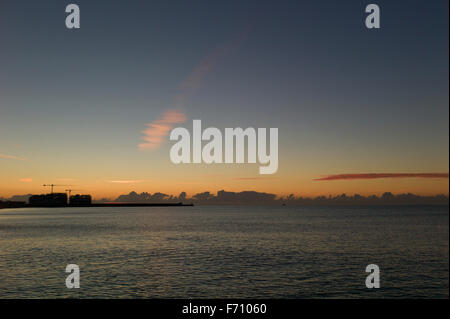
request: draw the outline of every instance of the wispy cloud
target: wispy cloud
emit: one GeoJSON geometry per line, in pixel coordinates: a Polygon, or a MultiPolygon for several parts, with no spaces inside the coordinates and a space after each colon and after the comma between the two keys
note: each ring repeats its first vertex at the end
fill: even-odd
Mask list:
{"type": "Polygon", "coordinates": [[[152,150],[157,148],[164,142],[164,138],[167,136],[175,124],[182,123],[186,121],[186,116],[183,112],[174,110],[167,110],[161,118],[152,122],[147,124],[147,128],[141,132],[145,135],[141,138],[146,142],[138,144],[139,150],[152,150]]]}
{"type": "Polygon", "coordinates": [[[145,181],[143,180],[112,180],[107,182],[110,182],[108,183],[124,184],[130,184],[141,183],[145,181]]]}
{"type": "Polygon", "coordinates": [[[324,181],[345,180],[350,180],[373,179],[396,178],[418,178],[441,179],[449,179],[449,173],[365,173],[363,174],[338,174],[325,176],[320,178],[314,179],[316,181],[324,181]]]}
{"type": "Polygon", "coordinates": [[[11,155],[4,154],[0,154],[0,158],[8,159],[19,160],[26,160],[23,158],[11,155]]]}
{"type": "Polygon", "coordinates": [[[26,183],[31,183],[33,181],[32,178],[23,178],[18,181],[26,183]]]}
{"type": "Polygon", "coordinates": [[[56,180],[63,182],[71,182],[76,180],[72,178],[71,178],[57,178],[56,180]]]}
{"type": "Polygon", "coordinates": [[[141,138],[146,142],[138,144],[139,150],[154,150],[161,146],[165,139],[169,134],[175,124],[186,122],[186,116],[183,112],[178,110],[183,108],[186,102],[190,97],[202,84],[208,74],[212,72],[219,61],[239,47],[240,43],[247,37],[247,30],[240,33],[230,41],[218,47],[205,56],[184,81],[180,84],[180,92],[175,98],[175,107],[177,110],[167,110],[160,119],[147,124],[147,128],[141,132],[145,135],[141,138]]]}
{"type": "Polygon", "coordinates": [[[259,180],[273,180],[278,178],[272,177],[235,177],[237,178],[233,178],[233,180],[241,180],[246,181],[246,180],[250,181],[259,180]]]}
{"type": "Polygon", "coordinates": [[[233,52],[240,46],[241,42],[247,38],[248,32],[246,29],[245,31],[241,32],[229,41],[221,45],[214,49],[202,59],[198,65],[194,69],[181,85],[181,94],[177,96],[177,102],[183,104],[188,97],[192,94],[194,90],[198,89],[204,81],[206,76],[213,71],[217,64],[224,58],[229,55],[233,52]]]}

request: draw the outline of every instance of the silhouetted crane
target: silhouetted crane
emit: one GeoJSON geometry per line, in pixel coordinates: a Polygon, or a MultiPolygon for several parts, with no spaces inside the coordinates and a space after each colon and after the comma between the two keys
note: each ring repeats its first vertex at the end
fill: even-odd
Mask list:
{"type": "Polygon", "coordinates": [[[71,186],[69,185],[65,185],[49,184],[45,184],[42,186],[47,187],[51,187],[51,193],[53,193],[53,189],[56,185],[57,187],[64,186],[71,186]]]}
{"type": "Polygon", "coordinates": [[[68,192],[69,196],[68,197],[70,198],[72,190],[73,191],[83,191],[81,190],[67,189],[64,191],[68,192]]]}

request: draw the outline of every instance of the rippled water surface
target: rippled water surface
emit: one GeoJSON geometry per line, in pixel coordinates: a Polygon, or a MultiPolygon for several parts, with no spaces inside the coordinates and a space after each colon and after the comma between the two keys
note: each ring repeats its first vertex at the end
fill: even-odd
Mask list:
{"type": "Polygon", "coordinates": [[[201,297],[218,298],[233,297],[256,298],[402,298],[406,297],[449,298],[449,222],[448,207],[306,208],[282,207],[204,207],[69,208],[0,210],[0,298],[191,298],[201,297]],[[381,288],[368,290],[365,286],[365,266],[376,263],[381,269],[381,288]],[[81,288],[68,290],[65,285],[66,264],[78,264],[81,271],[81,288]]]}

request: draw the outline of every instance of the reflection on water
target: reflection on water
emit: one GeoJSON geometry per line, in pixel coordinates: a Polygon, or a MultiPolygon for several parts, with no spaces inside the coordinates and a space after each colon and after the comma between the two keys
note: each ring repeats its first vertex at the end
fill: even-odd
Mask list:
{"type": "Polygon", "coordinates": [[[429,297],[449,297],[449,221],[447,207],[319,208],[268,207],[146,207],[125,208],[73,208],[0,210],[0,298],[135,298],[224,298],[228,297],[259,298],[346,298],[359,297],[370,298],[429,297]],[[373,263],[379,265],[381,272],[381,288],[368,290],[365,286],[365,266],[373,263]],[[81,271],[81,288],[69,290],[65,287],[66,264],[78,264],[81,271]]]}

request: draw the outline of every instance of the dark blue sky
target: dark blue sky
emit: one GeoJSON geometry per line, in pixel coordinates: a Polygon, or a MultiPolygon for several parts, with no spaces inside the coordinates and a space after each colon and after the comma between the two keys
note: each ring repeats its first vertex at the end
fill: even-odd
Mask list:
{"type": "MultiPolygon", "coordinates": [[[[64,26],[66,1],[3,1],[0,5],[0,117],[1,153],[9,153],[15,144],[24,145],[25,154],[53,154],[55,143],[71,145],[90,154],[99,149],[111,156],[110,148],[118,148],[141,157],[136,147],[145,124],[158,118],[166,109],[181,108],[189,119],[200,118],[210,127],[280,127],[280,150],[290,162],[289,170],[298,161],[305,159],[304,170],[312,171],[314,167],[308,164],[324,158],[335,158],[334,171],[356,166],[367,171],[376,164],[380,170],[444,170],[448,163],[448,1],[354,1],[72,1],[81,7],[81,30],[67,30],[64,26]],[[365,6],[373,2],[381,6],[381,30],[367,30],[364,24],[365,6]],[[182,90],[191,74],[212,60],[208,71],[202,76],[193,90],[182,90]],[[177,101],[180,96],[185,100],[181,106],[177,101]]],[[[78,155],[67,149],[67,155],[78,159],[78,155]]]]}

